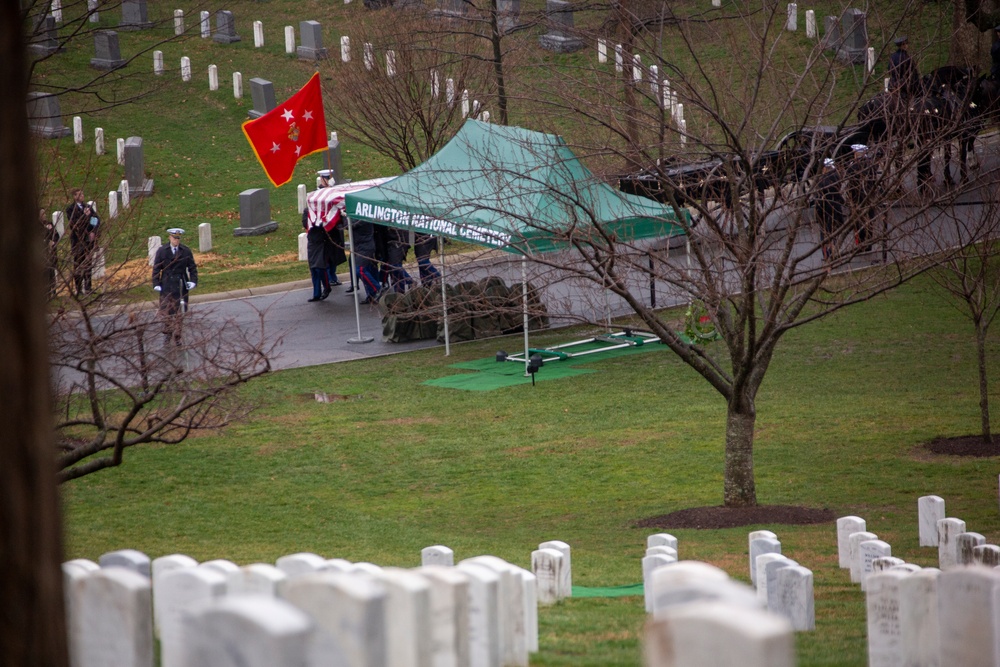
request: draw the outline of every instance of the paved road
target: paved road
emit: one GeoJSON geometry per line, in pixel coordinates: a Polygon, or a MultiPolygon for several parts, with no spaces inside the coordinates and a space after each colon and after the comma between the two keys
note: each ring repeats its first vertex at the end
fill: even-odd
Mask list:
{"type": "MultiPolygon", "coordinates": [[[[433,340],[407,343],[383,343],[381,321],[377,308],[359,305],[356,320],[354,299],[344,293],[346,286],[336,287],[326,301],[310,303],[311,282],[303,281],[252,289],[234,293],[198,295],[192,299],[193,307],[211,309],[219,318],[233,318],[248,325],[257,321],[257,311],[264,311],[268,336],[284,336],[273,368],[283,369],[331,363],[437,346],[445,347],[433,340]],[[359,344],[359,322],[361,339],[371,340],[359,344]]],[[[551,269],[528,262],[526,268],[529,280],[540,287],[554,326],[585,322],[598,322],[630,313],[630,308],[623,300],[585,280],[568,278],[551,269]]],[[[513,255],[492,251],[444,270],[449,283],[478,279],[488,275],[500,276],[510,285],[521,280],[521,260],[513,255]]],[[[660,282],[655,285],[655,302],[658,307],[676,306],[687,302],[687,295],[660,282]]],[[[962,196],[950,212],[964,217],[982,210],[983,192],[974,191],[962,196]]],[[[653,298],[648,279],[635,272],[634,291],[648,301],[653,298]]],[[[781,234],[783,217],[780,213],[770,217],[768,225],[781,234]]],[[[875,255],[858,258],[848,270],[870,265],[875,255]]],[[[680,248],[669,261],[677,267],[685,260],[680,248]]],[[[905,242],[911,247],[901,250],[904,254],[919,253],[910,240],[905,242]]],[[[815,263],[818,267],[822,259],[816,252],[815,263]]],[[[901,207],[893,215],[901,216],[905,207],[901,207]]],[[[814,241],[807,238],[801,245],[807,246],[814,241]]],[[[981,144],[979,150],[981,156],[987,152],[981,144]]],[[[309,273],[303,263],[303,274],[309,273]]]]}

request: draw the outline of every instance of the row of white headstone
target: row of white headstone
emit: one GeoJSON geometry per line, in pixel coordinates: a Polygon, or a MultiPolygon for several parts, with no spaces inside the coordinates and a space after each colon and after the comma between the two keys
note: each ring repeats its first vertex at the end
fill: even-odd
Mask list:
{"type": "Polygon", "coordinates": [[[923,547],[937,547],[939,568],[921,567],[891,555],[891,547],[866,529],[865,520],[855,516],[842,517],[837,521],[839,566],[850,571],[851,582],[859,583],[866,594],[869,666],[874,667],[905,665],[928,667],[943,665],[984,665],[1000,667],[1000,572],[997,567],[1000,557],[1000,547],[985,544],[983,535],[967,532],[964,520],[945,517],[945,501],[937,496],[923,496],[917,501],[919,544],[923,547]]]}
{"type": "Polygon", "coordinates": [[[453,552],[445,546],[424,548],[421,568],[388,568],[301,553],[280,557],[274,565],[260,563],[241,567],[225,559],[201,563],[181,554],[152,559],[133,549],[103,554],[98,564],[84,559],[63,563],[71,654],[73,667],[152,667],[154,636],[159,638],[162,667],[192,667],[196,665],[259,667],[379,666],[424,667],[471,665],[477,667],[525,666],[538,647],[537,588],[534,574],[493,556],[476,556],[453,565],[453,552]]]}

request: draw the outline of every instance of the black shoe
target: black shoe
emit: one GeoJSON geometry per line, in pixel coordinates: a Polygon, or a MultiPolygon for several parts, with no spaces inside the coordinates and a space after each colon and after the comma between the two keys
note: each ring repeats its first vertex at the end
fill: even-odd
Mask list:
{"type": "Polygon", "coordinates": [[[320,300],[324,300],[330,295],[331,291],[329,288],[325,290],[322,293],[319,298],[320,300]]]}
{"type": "Polygon", "coordinates": [[[308,302],[316,302],[321,300],[321,297],[315,297],[315,296],[309,299],[308,298],[308,302]]]}
{"type": "Polygon", "coordinates": [[[338,280],[330,283],[332,287],[333,286],[339,286],[343,284],[343,283],[338,280]]]}
{"type": "Polygon", "coordinates": [[[345,289],[345,294],[352,294],[355,290],[355,288],[352,284],[346,291],[345,289]]]}

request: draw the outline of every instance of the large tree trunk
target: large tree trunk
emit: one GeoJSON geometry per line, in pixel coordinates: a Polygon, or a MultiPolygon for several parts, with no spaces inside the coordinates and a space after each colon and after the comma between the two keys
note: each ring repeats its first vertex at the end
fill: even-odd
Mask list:
{"type": "Polygon", "coordinates": [[[753,449],[756,414],[754,401],[736,396],[728,402],[727,414],[724,483],[724,502],[727,507],[743,507],[757,505],[753,464],[753,449]]]}
{"type": "Polygon", "coordinates": [[[980,397],[981,423],[983,441],[988,444],[992,443],[991,433],[989,407],[986,353],[986,329],[981,322],[976,322],[976,331],[977,359],[978,364],[980,397]]]}
{"type": "Polygon", "coordinates": [[[42,268],[43,239],[38,217],[31,149],[26,115],[27,71],[19,2],[4,2],[0,4],[0,140],[0,199],[6,208],[0,219],[0,348],[0,399],[6,416],[4,437],[0,438],[0,659],[0,666],[63,667],[68,663],[62,584],[60,525],[50,407],[46,325],[44,315],[47,287],[42,268]]]}

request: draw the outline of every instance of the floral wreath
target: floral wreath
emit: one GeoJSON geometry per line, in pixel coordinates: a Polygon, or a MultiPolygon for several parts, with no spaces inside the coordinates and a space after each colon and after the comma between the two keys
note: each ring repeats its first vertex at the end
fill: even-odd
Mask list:
{"type": "Polygon", "coordinates": [[[684,335],[694,344],[711,342],[721,338],[703,303],[699,301],[693,301],[689,305],[685,315],[685,326],[684,335]]]}

